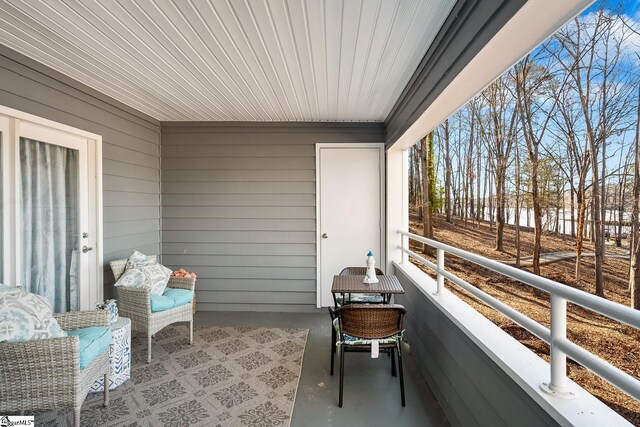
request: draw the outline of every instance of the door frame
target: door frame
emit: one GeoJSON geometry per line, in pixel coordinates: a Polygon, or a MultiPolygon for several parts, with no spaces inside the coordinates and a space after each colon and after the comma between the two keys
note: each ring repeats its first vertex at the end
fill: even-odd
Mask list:
{"type": "Polygon", "coordinates": [[[316,228],[315,232],[316,240],[316,307],[321,309],[321,279],[322,275],[321,266],[321,238],[320,234],[321,212],[321,206],[322,202],[320,188],[321,179],[320,152],[323,148],[351,149],[356,148],[377,148],[379,151],[379,165],[380,175],[379,179],[380,203],[380,253],[378,263],[381,266],[386,265],[386,204],[385,185],[386,181],[385,172],[385,145],[383,142],[377,143],[368,143],[316,143],[315,145],[316,207],[316,228]]]}
{"type": "Polygon", "coordinates": [[[67,134],[75,138],[80,137],[86,141],[87,155],[87,181],[89,232],[95,236],[88,241],[87,245],[93,244],[94,255],[89,257],[87,277],[87,293],[80,292],[80,310],[90,310],[94,303],[103,300],[103,203],[102,180],[102,137],[96,134],[4,106],[0,104],[0,128],[6,131],[6,141],[14,141],[10,144],[2,143],[2,164],[3,184],[8,191],[2,193],[4,210],[2,253],[8,254],[3,265],[2,279],[6,283],[18,284],[20,257],[14,250],[19,244],[20,237],[17,226],[20,215],[20,207],[17,201],[20,196],[20,184],[17,173],[21,162],[16,152],[19,146],[19,133],[20,122],[29,123],[67,134]]]}

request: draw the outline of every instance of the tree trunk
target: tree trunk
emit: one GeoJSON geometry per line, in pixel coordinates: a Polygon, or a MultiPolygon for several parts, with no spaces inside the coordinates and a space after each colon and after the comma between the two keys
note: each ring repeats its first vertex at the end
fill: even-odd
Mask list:
{"type": "Polygon", "coordinates": [[[565,192],[563,187],[562,192],[562,241],[566,240],[567,232],[567,204],[564,196],[565,192]]]}
{"type": "MultiPolygon", "coordinates": [[[[433,133],[431,132],[421,140],[421,153],[423,173],[422,172],[423,184],[422,200],[423,208],[423,234],[425,238],[433,239],[432,218],[431,196],[430,192],[432,183],[431,182],[431,175],[430,171],[433,158],[430,154],[429,147],[433,139],[433,133]]],[[[423,244],[423,251],[424,253],[428,252],[429,245],[423,244]]]]}
{"type": "MultiPolygon", "coordinates": [[[[595,247],[595,294],[604,298],[603,268],[604,262],[604,230],[601,215],[601,203],[602,203],[599,184],[600,178],[598,162],[594,161],[592,164],[592,175],[593,179],[592,192],[592,199],[593,203],[592,216],[593,238],[595,247]]],[[[591,158],[596,160],[598,152],[595,143],[591,136],[587,135],[590,140],[591,158]]]]}
{"type": "Polygon", "coordinates": [[[630,250],[631,254],[630,273],[629,285],[631,300],[631,307],[640,311],[640,217],[639,219],[640,211],[640,86],[638,92],[638,100],[635,144],[634,148],[635,154],[634,177],[633,196],[633,206],[631,222],[631,232],[629,237],[631,242],[630,250]]]}
{"type": "Polygon", "coordinates": [[[481,216],[481,220],[484,221],[486,220],[487,193],[487,188],[489,187],[490,167],[487,167],[490,163],[489,159],[486,164],[485,171],[485,176],[483,182],[484,182],[483,189],[482,205],[481,216]]]}
{"type": "Polygon", "coordinates": [[[478,198],[476,213],[476,219],[478,222],[483,218],[484,212],[484,203],[480,201],[481,187],[481,178],[480,180],[481,172],[481,157],[480,145],[476,155],[477,159],[476,170],[476,194],[478,198]]]}
{"type": "Polygon", "coordinates": [[[495,251],[504,252],[503,243],[503,235],[505,223],[505,219],[504,215],[505,211],[505,176],[501,173],[496,173],[496,226],[495,247],[495,251]]]}
{"type": "Polygon", "coordinates": [[[446,221],[451,223],[451,158],[450,154],[449,133],[449,122],[447,118],[443,124],[444,137],[445,147],[445,201],[446,221]]]}
{"type": "Polygon", "coordinates": [[[618,228],[616,236],[616,246],[621,249],[622,243],[622,233],[623,221],[625,198],[624,190],[626,182],[626,164],[625,166],[623,176],[619,182],[619,190],[617,198],[618,214],[618,228]]]}
{"type": "Polygon", "coordinates": [[[520,156],[518,146],[516,143],[516,160],[515,193],[515,215],[514,219],[515,229],[516,264],[516,267],[520,267],[521,254],[520,241],[520,208],[521,210],[520,201],[520,185],[521,173],[520,156]]]}
{"type": "Polygon", "coordinates": [[[489,179],[489,197],[488,204],[489,218],[490,230],[493,231],[494,220],[493,205],[493,186],[492,188],[493,182],[493,174],[490,174],[489,179]]]}
{"type": "Polygon", "coordinates": [[[557,202],[555,216],[555,224],[554,226],[556,235],[560,233],[559,223],[560,225],[560,205],[558,200],[557,202]]]}
{"type": "MultiPolygon", "coordinates": [[[[575,194],[573,190],[571,190],[570,199],[570,209],[571,211],[570,215],[571,229],[571,237],[575,237],[576,236],[575,223],[575,194]]],[[[573,180],[573,175],[571,179],[573,180]]]]}
{"type": "Polygon", "coordinates": [[[542,225],[542,211],[539,196],[537,171],[538,169],[538,162],[532,162],[532,168],[531,187],[534,218],[534,237],[533,260],[533,273],[539,275],[540,273],[540,259],[541,247],[542,225]]]}
{"type": "Polygon", "coordinates": [[[474,193],[474,174],[473,155],[473,151],[475,140],[475,115],[471,113],[470,131],[469,138],[467,167],[468,189],[469,213],[469,217],[473,219],[475,216],[474,193]]]}
{"type": "Polygon", "coordinates": [[[576,254],[575,277],[577,283],[579,284],[581,280],[581,257],[583,246],[584,233],[585,227],[586,205],[586,192],[583,184],[579,186],[578,203],[578,225],[576,235],[576,254]]]}

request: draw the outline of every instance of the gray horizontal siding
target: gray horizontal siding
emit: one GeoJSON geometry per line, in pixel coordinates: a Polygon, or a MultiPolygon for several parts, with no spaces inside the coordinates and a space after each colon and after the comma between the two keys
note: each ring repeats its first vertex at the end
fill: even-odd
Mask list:
{"type": "Polygon", "coordinates": [[[280,304],[269,303],[261,304],[231,303],[204,303],[198,302],[197,307],[199,311],[238,311],[261,312],[269,312],[284,313],[291,312],[296,313],[305,312],[312,313],[317,312],[315,305],[305,304],[290,304],[292,303],[280,304]]]}
{"type": "MultiPolygon", "coordinates": [[[[200,206],[268,206],[272,207],[281,206],[297,206],[302,207],[315,206],[315,194],[302,194],[292,193],[285,200],[278,194],[255,194],[248,193],[244,194],[199,194],[199,200],[200,206]]],[[[183,206],[185,202],[192,200],[193,196],[189,194],[165,194],[163,198],[163,206],[183,206]]]]}
{"type": "Polygon", "coordinates": [[[557,424],[535,401],[500,368],[456,325],[428,300],[416,286],[411,279],[396,269],[396,273],[406,293],[395,298],[397,302],[404,305],[407,310],[405,321],[406,337],[414,358],[452,426],[551,426],[557,424]]]}
{"type": "Polygon", "coordinates": [[[355,124],[247,123],[162,123],[162,194],[163,260],[170,268],[184,267],[198,274],[197,294],[199,310],[312,311],[316,304],[315,209],[315,142],[383,142],[384,135],[380,124],[355,124]]]}
{"type": "Polygon", "coordinates": [[[293,279],[284,280],[280,279],[272,280],[274,279],[198,279],[198,291],[243,291],[247,292],[268,290],[272,292],[309,292],[313,293],[315,290],[315,280],[293,279]]]}
{"type": "MultiPolygon", "coordinates": [[[[243,169],[242,172],[252,178],[254,181],[241,181],[237,182],[223,181],[218,182],[214,181],[203,182],[199,181],[184,181],[172,182],[168,180],[168,176],[163,175],[163,194],[261,194],[265,193],[270,194],[315,194],[315,179],[311,181],[279,181],[271,182],[259,180],[258,176],[253,176],[254,170],[248,169],[243,169]]],[[[187,169],[181,171],[182,176],[188,176],[193,172],[187,169]]],[[[312,170],[315,174],[315,164],[312,170]]],[[[230,171],[234,173],[239,171],[230,171]]]]}
{"type": "MultiPolygon", "coordinates": [[[[242,267],[246,265],[246,260],[234,255],[164,255],[163,261],[170,264],[188,266],[192,267],[196,266],[201,267],[218,267],[225,266],[242,267]]],[[[251,265],[258,267],[296,267],[315,268],[315,257],[311,256],[261,255],[256,255],[251,257],[251,265]]]]}
{"type": "MultiPolygon", "coordinates": [[[[296,219],[315,218],[315,207],[311,206],[291,206],[283,203],[283,206],[248,206],[244,205],[240,206],[199,206],[199,193],[193,196],[192,205],[174,206],[167,206],[163,209],[165,218],[230,218],[240,219],[244,218],[263,219],[278,219],[287,218],[296,219]]],[[[282,197],[286,197],[283,193],[282,197]]]]}
{"type": "Polygon", "coordinates": [[[182,170],[163,170],[163,178],[167,184],[172,184],[185,181],[192,182],[207,182],[211,183],[220,182],[234,182],[238,183],[253,180],[257,180],[257,182],[266,182],[270,183],[277,182],[311,182],[315,181],[315,167],[314,170],[254,170],[252,174],[248,175],[242,170],[233,171],[227,170],[193,170],[186,176],[182,170]]]}
{"type": "MultiPolygon", "coordinates": [[[[166,163],[163,168],[167,170],[181,169],[184,170],[203,169],[207,170],[211,169],[224,170],[250,170],[254,169],[275,170],[300,169],[313,170],[315,166],[315,161],[314,157],[300,157],[296,158],[284,157],[221,157],[191,157],[193,158],[180,157],[172,158],[171,162],[166,163]]],[[[191,152],[197,151],[191,146],[191,152]]]]}
{"type": "MultiPolygon", "coordinates": [[[[103,140],[103,173],[104,261],[126,257],[135,249],[150,253],[161,253],[160,202],[160,129],[159,122],[109,98],[5,47],[0,45],[0,104],[41,117],[101,135],[103,140]]],[[[105,295],[110,296],[112,277],[105,267],[105,295]]]]}
{"type": "MultiPolygon", "coordinates": [[[[208,243],[212,242],[219,243],[269,243],[273,244],[290,243],[305,243],[315,245],[315,232],[284,231],[239,231],[235,230],[215,231],[183,231],[163,230],[163,241],[169,243],[208,243]]],[[[250,260],[245,261],[250,265],[250,260]]]]}
{"type": "Polygon", "coordinates": [[[291,243],[280,243],[276,244],[270,243],[203,243],[182,242],[178,243],[163,243],[163,254],[167,255],[174,254],[214,254],[221,255],[250,256],[261,255],[267,253],[273,256],[278,255],[302,255],[315,256],[316,249],[315,245],[291,243]]]}
{"type": "Polygon", "coordinates": [[[243,231],[315,231],[315,219],[277,219],[269,218],[263,219],[243,218],[239,219],[219,218],[165,218],[163,222],[165,230],[175,231],[180,230],[184,231],[195,230],[203,231],[212,230],[243,231]]]}

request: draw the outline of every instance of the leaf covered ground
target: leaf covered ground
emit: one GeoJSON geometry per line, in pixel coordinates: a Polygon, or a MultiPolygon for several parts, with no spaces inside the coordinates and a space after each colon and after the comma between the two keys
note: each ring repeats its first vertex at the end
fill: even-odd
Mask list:
{"type": "MultiPolygon", "coordinates": [[[[574,342],[636,378],[640,378],[640,331],[614,321],[572,304],[568,304],[568,338],[574,342]]],[[[549,296],[528,286],[451,256],[446,255],[446,268],[473,285],[542,324],[549,327],[549,296]]],[[[515,260],[515,229],[506,225],[504,236],[505,253],[495,252],[495,230],[487,223],[465,222],[457,218],[452,218],[452,223],[447,223],[443,216],[436,215],[434,219],[434,236],[436,240],[494,259],[506,261],[515,260]]],[[[569,377],[635,425],[640,427],[640,403],[573,361],[569,361],[569,377]]],[[[549,346],[519,326],[453,284],[447,283],[448,288],[490,320],[545,360],[549,361],[549,346]]],[[[576,283],[574,276],[576,258],[564,260],[541,266],[541,275],[589,293],[594,293],[595,274],[594,257],[583,258],[581,282],[576,283]]],[[[604,268],[605,298],[625,305],[629,304],[628,273],[628,260],[607,258],[604,268]]],[[[575,240],[568,236],[542,235],[542,252],[572,251],[575,247],[575,240]]],[[[521,231],[521,257],[531,256],[533,252],[533,231],[521,231]]],[[[412,214],[410,224],[411,232],[422,235],[422,225],[417,216],[412,214]]],[[[585,252],[594,250],[591,242],[585,242],[585,252]]],[[[607,252],[620,253],[619,249],[608,246],[607,252]]],[[[418,266],[435,278],[434,273],[425,267],[418,266]]],[[[419,252],[421,247],[412,242],[413,250],[419,252]]]]}

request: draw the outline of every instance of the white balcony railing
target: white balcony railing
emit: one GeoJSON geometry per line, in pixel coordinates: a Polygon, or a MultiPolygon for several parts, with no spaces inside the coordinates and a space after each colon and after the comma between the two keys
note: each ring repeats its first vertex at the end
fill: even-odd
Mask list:
{"type": "Polygon", "coordinates": [[[640,400],[640,381],[567,339],[567,300],[584,308],[640,330],[640,311],[622,305],[514,267],[408,232],[400,231],[403,236],[401,247],[402,252],[416,260],[437,273],[437,290],[435,295],[441,295],[445,289],[444,281],[447,279],[465,290],[550,345],[550,381],[540,385],[544,391],[561,398],[572,398],[576,395],[569,389],[566,374],[566,358],[569,357],[637,400],[640,400]],[[544,326],[479,289],[445,269],[445,252],[550,294],[551,304],[551,312],[550,329],[544,326]],[[437,249],[437,264],[410,250],[407,239],[412,239],[437,249]]]}

